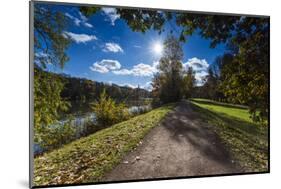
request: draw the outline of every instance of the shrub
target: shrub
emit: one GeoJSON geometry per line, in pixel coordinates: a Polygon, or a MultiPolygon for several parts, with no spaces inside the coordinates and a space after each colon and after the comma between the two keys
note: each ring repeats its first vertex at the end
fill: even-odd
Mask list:
{"type": "Polygon", "coordinates": [[[105,90],[104,89],[100,96],[98,101],[97,101],[92,104],[92,108],[96,115],[96,119],[98,123],[99,124],[103,127],[106,127],[125,120],[129,119],[130,115],[128,110],[125,104],[123,103],[121,103],[117,104],[113,99],[108,96],[107,95],[105,90]]]}
{"type": "Polygon", "coordinates": [[[35,143],[39,144],[44,150],[44,151],[49,150],[51,150],[61,146],[71,141],[75,138],[75,129],[74,127],[70,125],[70,121],[62,123],[61,122],[57,122],[53,125],[52,126],[44,127],[43,132],[37,134],[40,134],[40,140],[35,143]]]}
{"type": "Polygon", "coordinates": [[[158,97],[154,98],[153,99],[151,103],[152,108],[157,108],[161,106],[162,105],[164,104],[160,101],[160,98],[156,98],[158,97]]]}

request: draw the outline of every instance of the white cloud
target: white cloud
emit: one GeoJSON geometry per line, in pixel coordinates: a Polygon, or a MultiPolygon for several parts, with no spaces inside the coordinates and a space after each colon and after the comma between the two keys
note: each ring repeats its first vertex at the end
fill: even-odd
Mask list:
{"type": "Polygon", "coordinates": [[[115,53],[120,52],[124,52],[120,45],[116,43],[106,43],[103,50],[105,52],[114,52],[115,53]]]}
{"type": "Polygon", "coordinates": [[[203,85],[204,83],[204,78],[208,75],[208,71],[209,65],[205,59],[199,59],[196,57],[192,57],[194,58],[188,59],[189,60],[185,63],[183,63],[183,67],[187,70],[189,67],[193,67],[192,68],[195,73],[195,77],[197,85],[203,85]]]}
{"type": "Polygon", "coordinates": [[[134,89],[138,87],[137,85],[133,85],[128,83],[124,83],[122,84],[117,84],[120,86],[133,88],[134,89]]]}
{"type": "Polygon", "coordinates": [[[106,73],[110,71],[106,68],[107,67],[102,66],[97,63],[94,63],[92,67],[91,65],[90,68],[93,72],[94,71],[101,73],[106,73]]]}
{"type": "Polygon", "coordinates": [[[91,28],[94,26],[88,22],[88,18],[86,17],[79,11],[79,15],[81,19],[84,26],[91,28]]]}
{"type": "Polygon", "coordinates": [[[80,11],[79,14],[81,19],[79,19],[73,16],[68,13],[65,13],[65,17],[66,16],[72,20],[74,21],[72,22],[74,22],[76,26],[80,26],[82,24],[87,27],[91,28],[94,26],[86,21],[88,21],[88,20],[80,11]]]}
{"type": "Polygon", "coordinates": [[[119,75],[131,75],[132,74],[131,70],[125,69],[120,69],[122,70],[113,71],[114,74],[119,75]]]}
{"type": "Polygon", "coordinates": [[[102,8],[102,10],[105,14],[110,20],[111,24],[112,25],[114,26],[115,25],[115,21],[121,17],[119,16],[121,15],[117,14],[117,10],[114,8],[102,8]]]}
{"type": "Polygon", "coordinates": [[[143,85],[135,85],[128,83],[119,84],[117,85],[122,86],[129,87],[135,89],[139,87],[139,88],[144,89],[150,91],[152,91],[152,84],[151,86],[152,82],[150,81],[147,82],[143,85]]]}
{"type": "Polygon", "coordinates": [[[50,56],[46,53],[44,52],[36,52],[35,55],[35,57],[39,57],[40,58],[41,57],[46,58],[50,56]]]}
{"type": "Polygon", "coordinates": [[[112,70],[119,70],[121,68],[121,64],[116,60],[104,59],[98,62],[96,62],[91,66],[90,67],[91,70],[94,71],[101,73],[107,73],[112,70]]]}
{"type": "Polygon", "coordinates": [[[114,74],[119,75],[130,75],[137,76],[150,77],[154,74],[158,72],[157,68],[158,62],[154,62],[152,66],[150,65],[141,63],[134,66],[133,67],[133,68],[129,70],[130,69],[124,69],[113,71],[114,74]]]}
{"type": "Polygon", "coordinates": [[[34,59],[35,63],[40,64],[40,60],[44,60],[44,62],[51,65],[52,64],[50,55],[44,52],[36,52],[35,55],[35,61],[34,59]]]}
{"type": "Polygon", "coordinates": [[[85,43],[90,41],[97,40],[97,37],[94,35],[81,34],[77,34],[70,32],[65,32],[67,31],[63,32],[63,35],[64,37],[72,39],[74,42],[79,43],[85,43]]]}
{"type": "Polygon", "coordinates": [[[73,19],[73,23],[74,22],[76,26],[80,26],[81,20],[80,20],[77,18],[73,16],[68,13],[65,13],[65,16],[71,19],[72,21],[73,19]]]}
{"type": "Polygon", "coordinates": [[[79,12],[79,15],[83,22],[87,22],[88,21],[87,17],[85,17],[79,10],[78,14],[79,12]]]}
{"type": "Polygon", "coordinates": [[[206,71],[202,72],[195,72],[195,75],[196,83],[198,86],[202,86],[205,82],[204,80],[205,78],[208,74],[208,72],[204,72],[206,71]]]}
{"type": "Polygon", "coordinates": [[[120,65],[119,61],[116,60],[104,59],[103,60],[99,62],[99,64],[107,67],[108,69],[113,70],[120,69],[121,67],[121,63],[120,65]]]}
{"type": "Polygon", "coordinates": [[[152,82],[150,81],[147,82],[143,85],[135,85],[128,83],[117,84],[120,86],[127,87],[131,87],[129,88],[135,89],[139,87],[139,88],[144,89],[150,91],[152,91],[152,84],[151,86],[152,82]]]}
{"type": "Polygon", "coordinates": [[[84,23],[83,24],[87,27],[92,28],[94,26],[91,24],[86,22],[84,23]]]}
{"type": "Polygon", "coordinates": [[[191,67],[192,67],[194,71],[204,71],[208,69],[209,65],[205,59],[199,59],[196,57],[194,57],[190,59],[189,58],[187,62],[183,64],[186,68],[186,66],[191,67]]]}
{"type": "Polygon", "coordinates": [[[153,67],[157,72],[158,70],[159,61],[154,61],[152,65],[153,65],[153,67]]]}
{"type": "Polygon", "coordinates": [[[147,82],[145,85],[144,85],[140,87],[144,89],[146,90],[151,91],[152,91],[153,87],[152,86],[152,81],[147,82]]]}

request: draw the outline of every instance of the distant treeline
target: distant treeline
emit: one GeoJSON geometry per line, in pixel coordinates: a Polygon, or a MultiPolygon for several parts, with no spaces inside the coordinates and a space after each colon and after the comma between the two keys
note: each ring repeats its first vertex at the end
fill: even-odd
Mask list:
{"type": "MultiPolygon", "coordinates": [[[[135,103],[134,105],[139,102],[151,97],[151,93],[145,89],[139,88],[133,88],[125,86],[121,86],[114,84],[108,84],[101,82],[93,81],[88,79],[75,77],[69,76],[71,75],[53,73],[42,70],[40,67],[36,66],[36,74],[41,74],[43,73],[48,75],[51,77],[56,78],[63,83],[63,88],[60,94],[62,99],[70,102],[72,106],[70,109],[79,105],[83,104],[83,106],[87,106],[90,103],[96,101],[104,90],[106,91],[107,95],[113,99],[117,102],[124,102],[127,104],[135,103]]],[[[85,108],[87,107],[82,107],[85,108]]]]}
{"type": "Polygon", "coordinates": [[[150,102],[150,92],[140,88],[139,87],[134,89],[126,86],[119,86],[115,84],[107,84],[90,80],[89,79],[72,77],[68,75],[55,73],[43,70],[42,68],[35,64],[34,73],[34,142],[41,148],[40,151],[52,150],[62,145],[70,142],[82,136],[86,136],[99,130],[110,126],[116,123],[127,120],[133,116],[148,110],[144,109],[135,113],[130,113],[128,107],[133,106],[140,106],[150,102]],[[94,114],[95,118],[91,117],[83,118],[87,113],[94,114]],[[73,119],[77,116],[78,119],[73,119]]]}

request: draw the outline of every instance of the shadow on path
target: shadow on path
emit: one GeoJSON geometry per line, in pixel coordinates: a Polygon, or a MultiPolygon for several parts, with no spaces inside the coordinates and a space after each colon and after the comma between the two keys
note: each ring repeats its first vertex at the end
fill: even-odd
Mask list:
{"type": "Polygon", "coordinates": [[[196,113],[192,111],[191,106],[188,102],[184,102],[177,106],[174,112],[169,115],[162,124],[165,128],[171,132],[171,138],[175,140],[176,142],[180,143],[184,139],[197,150],[203,155],[209,158],[222,164],[229,165],[229,161],[231,158],[229,152],[225,148],[216,134],[211,130],[210,126],[203,122],[196,113]]]}
{"type": "Polygon", "coordinates": [[[178,104],[174,110],[167,115],[160,125],[154,128],[149,132],[136,149],[125,156],[120,164],[115,167],[112,171],[105,175],[103,181],[129,180],[174,177],[193,176],[236,173],[241,172],[241,171],[236,165],[232,158],[213,130],[211,126],[203,122],[198,114],[194,112],[190,103],[182,101],[178,104]]]}

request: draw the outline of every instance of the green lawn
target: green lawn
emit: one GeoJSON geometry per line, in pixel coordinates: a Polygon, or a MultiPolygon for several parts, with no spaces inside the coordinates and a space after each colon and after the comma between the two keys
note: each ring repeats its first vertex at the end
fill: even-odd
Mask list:
{"type": "Polygon", "coordinates": [[[110,170],[121,161],[122,157],[129,151],[137,146],[139,142],[149,130],[156,126],[165,116],[169,111],[173,109],[174,105],[168,105],[156,109],[144,114],[135,117],[127,121],[117,124],[86,137],[80,139],[64,146],[61,148],[45,154],[42,156],[36,158],[34,162],[34,182],[36,186],[45,185],[64,184],[95,182],[100,180],[104,174],[106,172],[110,170]]]}
{"type": "Polygon", "coordinates": [[[217,102],[210,100],[205,99],[201,99],[195,98],[196,99],[192,99],[192,101],[201,107],[212,111],[218,113],[222,114],[226,114],[226,116],[230,116],[243,120],[247,122],[252,122],[252,120],[248,111],[247,107],[243,106],[235,105],[224,103],[217,102]]]}
{"type": "Polygon", "coordinates": [[[230,151],[245,172],[264,172],[268,171],[268,127],[259,125],[255,123],[250,119],[250,115],[246,107],[239,106],[222,103],[218,103],[210,100],[202,99],[192,99],[191,101],[195,106],[193,107],[195,111],[199,112],[200,117],[205,121],[214,126],[215,131],[230,150],[230,151]]]}

